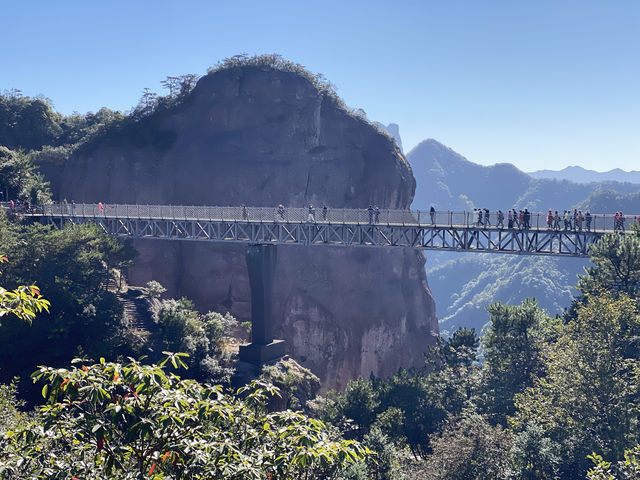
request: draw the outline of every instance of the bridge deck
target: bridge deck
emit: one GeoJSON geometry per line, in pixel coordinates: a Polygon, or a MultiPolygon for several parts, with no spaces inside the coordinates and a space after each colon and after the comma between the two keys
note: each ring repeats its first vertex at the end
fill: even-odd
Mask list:
{"type": "Polygon", "coordinates": [[[42,222],[61,226],[68,222],[76,224],[90,222],[98,224],[106,233],[122,237],[219,242],[259,243],[363,247],[406,247],[436,250],[587,257],[588,245],[604,234],[616,232],[613,215],[593,215],[588,225],[583,221],[581,226],[561,223],[547,226],[545,214],[532,214],[529,228],[507,228],[495,226],[496,214],[490,215],[488,224],[478,222],[475,212],[435,212],[432,218],[429,212],[404,210],[326,209],[289,208],[282,210],[263,207],[216,207],[194,206],[128,205],[69,204],[49,204],[28,215],[40,218],[42,222]]]}

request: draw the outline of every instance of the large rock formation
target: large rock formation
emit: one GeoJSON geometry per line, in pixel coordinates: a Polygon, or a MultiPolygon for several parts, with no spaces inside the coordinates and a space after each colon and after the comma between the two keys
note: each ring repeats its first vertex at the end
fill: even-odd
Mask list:
{"type": "MultiPolygon", "coordinates": [[[[43,168],[50,180],[56,197],[88,202],[201,205],[302,206],[308,204],[365,208],[372,202],[383,208],[408,208],[416,186],[411,170],[392,139],[376,130],[365,120],[348,112],[339,101],[306,75],[269,67],[246,66],[219,70],[200,79],[194,90],[180,104],[146,117],[137,124],[104,137],[79,151],[63,166],[43,168]]],[[[327,248],[286,246],[278,248],[275,294],[276,335],[287,340],[288,353],[323,379],[323,387],[339,387],[358,375],[388,375],[400,367],[421,364],[425,350],[438,331],[434,303],[427,284],[422,253],[412,250],[327,248]]],[[[200,309],[229,311],[241,320],[250,318],[249,287],[243,246],[150,240],[135,243],[140,253],[130,274],[132,282],[160,281],[172,295],[184,295],[194,300],[200,309]]]]}

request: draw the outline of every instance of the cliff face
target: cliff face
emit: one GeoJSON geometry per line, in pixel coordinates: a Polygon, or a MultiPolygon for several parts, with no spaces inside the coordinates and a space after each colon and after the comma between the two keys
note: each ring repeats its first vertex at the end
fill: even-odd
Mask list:
{"type": "MultiPolygon", "coordinates": [[[[392,140],[358,117],[351,115],[300,74],[268,68],[244,67],[219,71],[202,78],[183,104],[143,120],[138,126],[107,137],[78,153],[62,167],[42,168],[51,180],[55,197],[89,202],[198,205],[303,206],[307,204],[363,208],[375,203],[382,208],[407,208],[416,189],[412,171],[392,140]]],[[[438,331],[434,304],[426,280],[423,254],[413,250],[352,249],[285,246],[278,249],[275,295],[276,334],[287,341],[289,353],[323,379],[323,388],[342,386],[357,375],[387,375],[402,366],[423,364],[423,353],[438,331]]],[[[135,243],[140,254],[130,274],[132,282],[142,283],[155,278],[169,289],[169,294],[188,296],[201,308],[229,311],[241,320],[250,319],[249,288],[243,246],[146,240],[135,243]]]]}

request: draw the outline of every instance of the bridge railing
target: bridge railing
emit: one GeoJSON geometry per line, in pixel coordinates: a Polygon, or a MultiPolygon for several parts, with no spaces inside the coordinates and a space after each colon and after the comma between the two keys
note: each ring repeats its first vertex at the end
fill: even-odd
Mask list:
{"type": "MultiPolygon", "coordinates": [[[[502,222],[498,222],[498,212],[489,212],[488,217],[484,212],[480,216],[478,211],[437,211],[432,213],[428,211],[363,208],[359,209],[305,208],[296,208],[224,206],[189,206],[55,203],[30,208],[30,213],[57,216],[133,218],[145,219],[268,222],[351,224],[409,225],[422,226],[480,228],[486,229],[509,228],[509,214],[504,212],[502,222]]],[[[559,219],[552,218],[548,223],[547,213],[531,212],[526,228],[522,219],[512,219],[511,228],[520,229],[587,231],[600,232],[622,230],[629,230],[632,224],[640,219],[638,215],[625,215],[624,222],[616,222],[616,216],[607,214],[593,214],[589,220],[583,216],[581,221],[569,215],[566,221],[561,214],[559,219]]],[[[2,204],[8,210],[8,204],[2,204]]]]}

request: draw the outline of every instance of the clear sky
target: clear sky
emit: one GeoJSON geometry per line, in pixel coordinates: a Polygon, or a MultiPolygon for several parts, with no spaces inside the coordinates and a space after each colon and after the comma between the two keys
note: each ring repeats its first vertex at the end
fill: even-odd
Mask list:
{"type": "Polygon", "coordinates": [[[7,0],[0,2],[1,22],[0,89],[18,88],[26,95],[45,94],[61,113],[96,111],[103,106],[126,111],[136,104],[145,86],[162,93],[160,82],[168,75],[204,74],[209,66],[236,54],[278,53],[328,78],[349,106],[364,109],[370,119],[399,125],[406,152],[425,138],[435,138],[477,163],[511,162],[526,171],[544,168],[557,169],[576,164],[601,171],[617,167],[627,170],[640,168],[640,0],[435,1],[345,0],[304,1],[250,0],[169,1],[7,0]]]}

